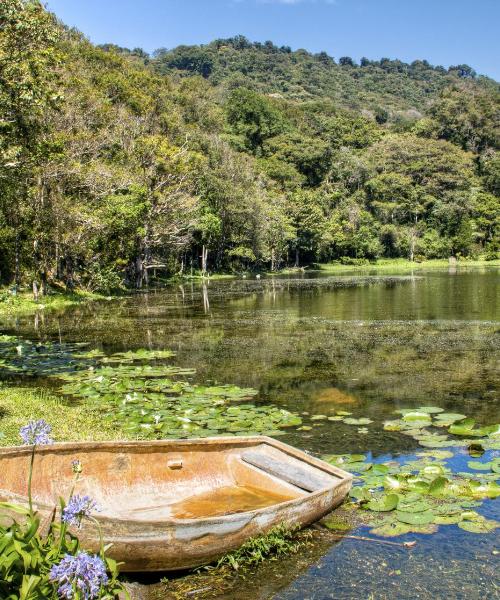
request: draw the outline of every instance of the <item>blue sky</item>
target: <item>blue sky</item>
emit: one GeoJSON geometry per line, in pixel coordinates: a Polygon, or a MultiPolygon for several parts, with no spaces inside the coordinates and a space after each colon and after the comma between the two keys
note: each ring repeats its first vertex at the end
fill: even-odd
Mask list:
{"type": "Polygon", "coordinates": [[[335,57],[347,55],[357,59],[364,55],[373,60],[383,57],[398,58],[410,62],[415,59],[426,59],[433,64],[449,65],[467,63],[479,72],[500,80],[500,0],[200,0],[46,0],[48,5],[67,25],[75,26],[96,43],[112,42],[127,47],[141,47],[148,51],[161,47],[173,48],[177,45],[206,43],[216,38],[243,34],[253,41],[271,40],[279,45],[290,45],[293,49],[302,48],[315,52],[324,50],[335,57]]]}

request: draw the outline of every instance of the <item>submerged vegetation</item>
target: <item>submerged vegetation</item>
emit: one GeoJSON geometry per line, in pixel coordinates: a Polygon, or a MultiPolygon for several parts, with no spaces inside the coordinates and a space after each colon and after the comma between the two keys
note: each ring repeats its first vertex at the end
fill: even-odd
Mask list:
{"type": "Polygon", "coordinates": [[[31,288],[44,296],[52,284],[108,294],[124,286],[139,287],[174,274],[190,275],[260,269],[274,271],[280,267],[341,259],[353,261],[395,257],[423,260],[453,256],[499,258],[498,84],[462,64],[445,70],[420,60],[408,65],[398,60],[362,61],[359,65],[347,56],[337,62],[326,54],[250,42],[241,36],[198,46],[156,51],[153,56],[108,45],[100,48],[60,23],[36,0],[4,0],[0,6],[0,58],[3,64],[0,109],[3,119],[0,131],[0,283],[31,288]]]}

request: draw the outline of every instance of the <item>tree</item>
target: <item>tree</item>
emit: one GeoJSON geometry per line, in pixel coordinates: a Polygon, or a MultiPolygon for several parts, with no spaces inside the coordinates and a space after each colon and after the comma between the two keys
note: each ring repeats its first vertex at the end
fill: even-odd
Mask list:
{"type": "Polygon", "coordinates": [[[465,82],[445,89],[430,107],[429,113],[438,125],[437,136],[460,146],[465,150],[476,152],[483,152],[489,148],[500,148],[500,128],[499,124],[500,110],[500,95],[498,91],[471,87],[470,83],[465,82]]]}
{"type": "Polygon", "coordinates": [[[33,282],[34,294],[38,296],[37,277],[41,278],[44,294],[46,290],[47,268],[47,229],[50,223],[51,200],[47,197],[45,183],[39,168],[57,151],[57,146],[50,137],[46,115],[59,101],[57,66],[61,61],[57,46],[59,32],[54,19],[43,7],[39,0],[4,0],[0,6],[0,113],[2,117],[0,133],[0,193],[3,197],[4,220],[8,226],[16,231],[14,238],[15,274],[16,286],[20,283],[21,230],[26,230],[24,219],[34,223],[30,235],[32,243],[32,264],[35,270],[33,282]]]}
{"type": "Polygon", "coordinates": [[[285,119],[275,103],[253,91],[246,89],[237,89],[232,92],[227,102],[227,118],[234,134],[242,139],[243,147],[255,153],[259,152],[265,140],[284,131],[285,127],[285,119]]]}

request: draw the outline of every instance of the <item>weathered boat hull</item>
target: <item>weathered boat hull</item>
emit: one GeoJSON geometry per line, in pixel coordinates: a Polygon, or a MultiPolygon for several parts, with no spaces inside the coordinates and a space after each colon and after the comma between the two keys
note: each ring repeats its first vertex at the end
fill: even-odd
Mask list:
{"type": "MultiPolygon", "coordinates": [[[[160,571],[184,569],[209,563],[252,537],[264,533],[279,523],[304,526],[317,520],[341,503],[351,486],[352,475],[273,439],[257,436],[174,441],[138,442],[67,443],[37,448],[33,481],[35,506],[42,518],[50,519],[59,497],[67,497],[73,485],[71,461],[78,458],[83,464],[83,472],[74,493],[87,494],[96,499],[102,510],[95,515],[101,526],[105,542],[113,544],[108,554],[122,564],[122,571],[160,571]]],[[[30,448],[0,448],[0,501],[26,502],[27,472],[30,448]]],[[[97,550],[99,537],[96,526],[87,520],[78,532],[82,545],[90,550],[97,550]]]]}

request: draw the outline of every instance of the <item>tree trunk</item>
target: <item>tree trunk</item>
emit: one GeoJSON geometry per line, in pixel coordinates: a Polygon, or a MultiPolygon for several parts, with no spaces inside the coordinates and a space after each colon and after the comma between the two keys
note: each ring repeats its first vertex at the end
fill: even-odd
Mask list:
{"type": "Polygon", "coordinates": [[[208,248],[204,245],[202,245],[201,264],[202,277],[203,275],[204,277],[207,271],[207,266],[208,248]]]}
{"type": "Polygon", "coordinates": [[[16,231],[15,240],[15,259],[14,257],[15,263],[14,270],[15,294],[17,294],[18,289],[20,285],[21,280],[20,273],[20,250],[19,233],[20,232],[16,231]]]}
{"type": "Polygon", "coordinates": [[[294,266],[297,267],[299,267],[299,250],[297,247],[295,250],[295,262],[294,266]]]}

